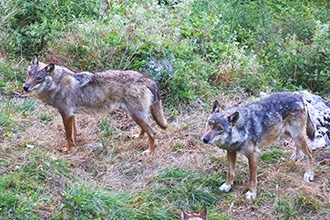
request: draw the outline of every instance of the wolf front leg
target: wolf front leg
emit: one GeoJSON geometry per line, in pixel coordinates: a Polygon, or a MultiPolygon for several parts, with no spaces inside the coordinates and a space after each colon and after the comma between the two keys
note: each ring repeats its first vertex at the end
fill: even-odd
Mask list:
{"type": "Polygon", "coordinates": [[[246,198],[250,200],[252,200],[256,199],[257,193],[257,175],[258,159],[258,155],[256,151],[254,151],[247,155],[246,155],[248,159],[250,175],[250,188],[248,192],[246,194],[246,198]]]}
{"type": "Polygon", "coordinates": [[[61,149],[62,152],[67,153],[71,150],[74,140],[75,142],[76,137],[76,133],[75,116],[73,115],[68,115],[64,112],[61,112],[61,117],[62,115],[63,122],[65,129],[67,141],[67,146],[61,149]]]}
{"type": "Polygon", "coordinates": [[[227,158],[229,166],[229,169],[227,175],[227,179],[225,183],[220,186],[219,190],[223,192],[229,192],[232,188],[233,187],[233,183],[235,175],[235,167],[236,163],[237,153],[236,151],[228,151],[227,149],[227,158]]]}

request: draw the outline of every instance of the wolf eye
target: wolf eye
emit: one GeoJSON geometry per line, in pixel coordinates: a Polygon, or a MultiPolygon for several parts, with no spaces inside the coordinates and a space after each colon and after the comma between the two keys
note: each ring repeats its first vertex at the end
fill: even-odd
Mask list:
{"type": "Polygon", "coordinates": [[[217,126],[217,128],[216,128],[219,133],[222,133],[224,130],[222,126],[217,126]]]}
{"type": "Polygon", "coordinates": [[[43,77],[39,76],[38,75],[36,80],[39,82],[43,81],[43,77]]]}
{"type": "Polygon", "coordinates": [[[214,123],[213,121],[208,121],[208,125],[212,127],[213,127],[214,123]]]}

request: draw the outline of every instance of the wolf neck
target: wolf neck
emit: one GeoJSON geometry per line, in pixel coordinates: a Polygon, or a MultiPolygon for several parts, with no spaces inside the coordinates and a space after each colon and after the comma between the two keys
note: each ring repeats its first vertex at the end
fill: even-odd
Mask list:
{"type": "MultiPolygon", "coordinates": [[[[74,77],[74,72],[64,67],[60,66],[55,66],[56,70],[54,71],[53,76],[47,76],[43,84],[37,91],[37,95],[39,99],[46,103],[54,106],[55,104],[53,102],[59,94],[66,94],[71,89],[73,84],[78,84],[77,80],[74,77]]],[[[61,97],[65,99],[65,96],[61,97]]]]}
{"type": "Polygon", "coordinates": [[[219,144],[215,143],[220,148],[225,150],[234,151],[240,151],[241,147],[245,144],[245,140],[240,139],[242,140],[237,140],[233,142],[230,142],[230,140],[225,141],[223,144],[219,144]]]}

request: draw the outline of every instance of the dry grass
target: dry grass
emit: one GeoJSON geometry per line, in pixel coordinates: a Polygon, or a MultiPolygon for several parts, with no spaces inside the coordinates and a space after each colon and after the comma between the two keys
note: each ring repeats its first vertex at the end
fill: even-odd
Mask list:
{"type": "MultiPolygon", "coordinates": [[[[160,130],[152,121],[152,125],[157,133],[157,147],[154,155],[140,155],[147,147],[147,138],[139,139],[130,138],[135,134],[139,132],[139,128],[124,112],[120,111],[107,115],[78,115],[79,136],[77,145],[70,154],[64,154],[58,151],[66,144],[61,117],[55,109],[38,102],[35,108],[32,112],[17,114],[16,123],[26,128],[10,137],[0,138],[1,156],[12,163],[24,166],[24,162],[28,162],[29,155],[33,154],[36,149],[42,148],[45,153],[45,160],[58,159],[64,162],[76,180],[90,186],[102,186],[114,192],[139,193],[151,191],[158,187],[159,182],[155,181],[163,171],[178,168],[201,176],[206,175],[215,175],[225,180],[227,165],[225,152],[215,147],[203,144],[200,139],[205,130],[205,119],[209,113],[202,108],[192,108],[187,112],[172,118],[171,112],[167,110],[167,116],[172,119],[166,131],[160,130]],[[102,143],[104,147],[94,148],[90,146],[96,143],[102,143]],[[10,148],[18,150],[19,154],[15,153],[10,148]],[[105,125],[108,121],[110,126],[105,125]]],[[[330,169],[329,165],[321,165],[317,163],[325,157],[329,157],[329,149],[324,149],[314,152],[315,183],[304,183],[303,178],[305,160],[297,162],[290,161],[289,158],[293,150],[293,146],[289,144],[285,151],[285,156],[279,159],[276,163],[260,162],[258,173],[258,199],[253,202],[245,200],[244,195],[248,188],[248,173],[247,160],[240,154],[237,164],[237,175],[234,189],[229,193],[216,192],[219,201],[209,208],[210,220],[217,212],[232,219],[243,219],[247,218],[260,219],[272,219],[293,218],[302,219],[306,217],[312,219],[327,219],[330,215],[330,169]],[[289,200],[299,207],[296,214],[290,215],[290,209],[289,200]]],[[[50,181],[49,194],[56,198],[61,198],[63,187],[71,183],[69,179],[63,178],[50,181]]],[[[50,204],[45,204],[44,210],[39,210],[42,216],[51,216],[56,208],[57,202],[50,204]]],[[[240,96],[232,99],[222,97],[223,103],[230,105],[241,100],[240,96]]],[[[11,172],[14,166],[1,168],[0,172],[4,175],[11,172]]],[[[26,100],[16,98],[15,102],[23,104],[26,100]]],[[[172,207],[174,212],[179,213],[180,207],[172,207]]],[[[283,145],[280,140],[273,146],[278,147],[283,145]]],[[[183,201],[184,206],[191,207],[188,201],[183,201]]],[[[270,151],[269,147],[263,151],[270,151]]]]}

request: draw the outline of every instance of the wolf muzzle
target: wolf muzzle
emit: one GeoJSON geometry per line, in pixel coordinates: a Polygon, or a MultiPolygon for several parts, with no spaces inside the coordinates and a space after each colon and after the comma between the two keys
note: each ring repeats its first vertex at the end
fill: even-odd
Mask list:
{"type": "Polygon", "coordinates": [[[207,135],[202,138],[202,139],[204,143],[208,144],[210,141],[210,137],[207,135]]]}

